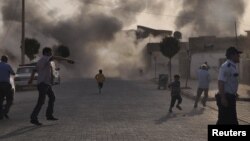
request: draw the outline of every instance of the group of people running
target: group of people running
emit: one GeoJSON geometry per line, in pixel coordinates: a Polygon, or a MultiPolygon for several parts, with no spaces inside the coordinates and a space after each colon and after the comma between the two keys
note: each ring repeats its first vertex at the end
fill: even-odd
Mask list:
{"type": "MultiPolygon", "coordinates": [[[[220,68],[218,80],[218,93],[216,96],[216,100],[218,108],[218,119],[217,124],[238,124],[236,109],[236,102],[238,86],[238,73],[236,64],[239,63],[239,57],[242,52],[237,50],[235,47],[229,47],[226,52],[226,56],[227,60],[220,68]]],[[[37,87],[39,94],[38,98],[37,103],[32,112],[30,118],[30,123],[37,125],[42,125],[38,119],[38,115],[45,101],[46,94],[49,99],[48,106],[46,112],[46,116],[47,120],[59,120],[53,116],[53,111],[54,107],[55,97],[54,93],[52,89],[52,78],[51,61],[55,60],[66,61],[72,65],[75,61],[52,55],[52,48],[46,47],[42,50],[43,55],[36,64],[36,68],[34,69],[28,82],[30,84],[32,84],[35,74],[38,73],[37,82],[37,87]]],[[[1,57],[0,68],[0,121],[4,118],[9,118],[8,113],[13,100],[13,89],[10,83],[10,76],[15,74],[12,68],[8,63],[8,57],[4,55],[1,57]],[[7,104],[3,104],[5,99],[7,104]]],[[[203,91],[204,92],[204,96],[202,100],[202,105],[206,107],[206,103],[208,95],[209,82],[210,80],[208,71],[209,67],[206,61],[199,69],[198,76],[199,85],[197,90],[197,94],[194,105],[194,108],[197,108],[200,97],[203,91]]],[[[168,85],[171,89],[171,100],[169,110],[171,114],[176,101],[178,101],[176,106],[180,111],[182,108],[180,105],[182,101],[180,83],[180,76],[176,74],[174,77],[174,81],[168,85]]],[[[105,80],[105,77],[102,70],[100,69],[98,74],[94,75],[98,85],[100,95],[105,80]]]]}
{"type": "MultiPolygon", "coordinates": [[[[227,60],[220,66],[218,78],[218,92],[215,96],[216,101],[218,109],[218,119],[216,124],[220,125],[223,124],[227,124],[238,125],[238,121],[236,109],[236,101],[238,96],[237,92],[239,83],[239,75],[237,67],[237,63],[241,62],[240,61],[240,55],[242,52],[238,50],[234,47],[229,47],[226,51],[225,55],[227,60]]],[[[195,110],[198,106],[198,103],[203,92],[204,92],[204,96],[201,101],[202,104],[205,108],[208,97],[209,86],[210,80],[210,76],[208,72],[209,68],[209,67],[206,61],[205,63],[200,66],[198,72],[198,86],[194,106],[195,110]]],[[[176,101],[177,101],[176,109],[182,110],[181,106],[180,105],[182,101],[180,83],[179,78],[180,80],[180,75],[175,75],[174,78],[174,82],[170,83],[168,87],[171,87],[171,101],[169,111],[171,113],[176,101]]]]}

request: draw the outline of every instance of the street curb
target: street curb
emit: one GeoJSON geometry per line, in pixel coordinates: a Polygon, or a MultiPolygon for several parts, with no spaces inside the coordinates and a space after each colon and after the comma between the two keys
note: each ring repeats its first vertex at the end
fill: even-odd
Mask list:
{"type": "MultiPolygon", "coordinates": [[[[181,94],[184,96],[193,100],[195,100],[195,98],[196,96],[192,94],[192,93],[187,90],[189,89],[193,89],[189,87],[188,89],[183,87],[181,89],[181,94]]],[[[243,101],[250,102],[250,98],[242,97],[240,97],[236,100],[239,101],[243,101]]],[[[208,97],[207,101],[215,101],[215,97],[208,97]]],[[[150,81],[156,84],[158,84],[158,83],[157,79],[151,79],[150,81]]]]}
{"type": "MultiPolygon", "coordinates": [[[[195,96],[190,92],[187,90],[183,90],[182,88],[182,95],[188,98],[195,100],[195,97],[197,96],[195,96]]],[[[250,102],[250,98],[239,97],[237,100],[238,101],[245,101],[250,102]]],[[[208,97],[207,101],[215,101],[215,98],[213,97],[208,97]]]]}
{"type": "MultiPolygon", "coordinates": [[[[195,100],[195,96],[191,94],[192,93],[184,90],[182,90],[182,95],[193,100],[195,100]]],[[[239,115],[238,116],[238,120],[242,122],[246,122],[244,123],[249,124],[248,120],[243,117],[239,115]]],[[[237,102],[238,101],[245,101],[249,102],[250,100],[250,98],[238,98],[237,102]]],[[[208,107],[216,111],[218,111],[218,109],[212,106],[207,105],[207,107],[208,107]]],[[[215,98],[210,97],[209,99],[208,97],[208,101],[215,101],[215,98]]]]}

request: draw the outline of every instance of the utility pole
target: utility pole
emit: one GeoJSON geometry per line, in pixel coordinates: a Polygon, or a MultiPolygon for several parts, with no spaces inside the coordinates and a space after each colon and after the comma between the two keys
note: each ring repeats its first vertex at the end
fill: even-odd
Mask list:
{"type": "MultiPolygon", "coordinates": [[[[238,41],[237,28],[237,22],[235,19],[235,47],[238,48],[238,41]]],[[[237,65],[239,73],[241,71],[240,66],[241,63],[238,63],[237,65]]],[[[239,80],[241,80],[241,76],[239,74],[239,80]]],[[[240,60],[240,62],[241,62],[241,61],[240,60]]]]}
{"type": "Polygon", "coordinates": [[[238,46],[238,42],[237,29],[237,22],[235,20],[235,41],[236,49],[238,46]]]}
{"type": "Polygon", "coordinates": [[[21,64],[25,64],[25,0],[22,0],[22,27],[21,42],[21,64]]]}
{"type": "Polygon", "coordinates": [[[156,64],[157,58],[155,54],[154,58],[154,62],[155,66],[154,70],[155,76],[155,81],[157,77],[156,75],[156,71],[157,63],[156,64]]]}
{"type": "Polygon", "coordinates": [[[187,73],[186,74],[187,76],[186,77],[185,88],[188,88],[188,86],[187,86],[190,75],[190,71],[191,59],[191,55],[189,45],[188,48],[186,48],[187,55],[188,61],[187,73]]]}

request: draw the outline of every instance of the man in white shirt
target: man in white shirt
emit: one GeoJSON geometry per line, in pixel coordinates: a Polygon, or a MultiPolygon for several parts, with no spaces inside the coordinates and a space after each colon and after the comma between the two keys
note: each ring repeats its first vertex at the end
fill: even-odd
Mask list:
{"type": "Polygon", "coordinates": [[[74,63],[74,61],[60,57],[56,56],[52,56],[52,49],[47,47],[46,46],[43,50],[43,55],[37,63],[36,68],[33,72],[30,79],[28,83],[31,84],[34,78],[34,76],[36,72],[38,73],[37,82],[37,88],[39,92],[39,95],[37,103],[31,115],[31,123],[37,125],[41,125],[43,124],[38,121],[38,115],[45,101],[46,95],[47,95],[49,99],[48,106],[46,112],[46,116],[47,120],[59,120],[53,116],[53,112],[55,99],[55,96],[51,86],[52,86],[52,72],[51,61],[56,60],[62,60],[72,64],[74,63]]]}
{"type": "Polygon", "coordinates": [[[197,108],[199,100],[203,92],[204,92],[204,98],[203,96],[201,103],[202,101],[202,105],[205,107],[206,106],[206,102],[208,97],[208,93],[210,78],[210,76],[208,72],[208,65],[207,67],[204,63],[198,71],[198,86],[197,93],[195,101],[194,108],[197,108]]]}
{"type": "Polygon", "coordinates": [[[236,64],[239,63],[240,59],[239,59],[242,52],[237,50],[235,47],[231,47],[227,49],[226,53],[227,61],[221,65],[220,72],[219,70],[218,85],[219,92],[216,96],[216,100],[218,108],[218,118],[217,125],[223,125],[227,124],[234,125],[238,125],[238,122],[236,108],[236,104],[238,85],[238,76],[239,76],[236,64]]]}

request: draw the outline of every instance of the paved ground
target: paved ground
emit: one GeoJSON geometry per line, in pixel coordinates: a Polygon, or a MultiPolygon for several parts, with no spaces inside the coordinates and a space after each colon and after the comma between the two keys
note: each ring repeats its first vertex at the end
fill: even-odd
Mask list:
{"type": "MultiPolygon", "coordinates": [[[[0,141],[25,141],[29,140],[40,141],[167,141],[207,141],[207,125],[216,123],[217,117],[217,111],[209,106],[205,108],[199,108],[193,111],[193,100],[183,97],[182,111],[175,109],[173,114],[168,114],[168,109],[170,101],[170,95],[168,90],[157,90],[157,86],[150,81],[128,81],[116,79],[109,79],[105,85],[104,90],[102,95],[97,94],[96,84],[94,80],[86,79],[80,79],[62,83],[61,85],[54,88],[56,95],[55,116],[61,120],[53,122],[45,120],[45,104],[39,116],[40,120],[44,125],[39,127],[29,124],[29,116],[35,104],[37,96],[37,91],[31,91],[17,92],[15,96],[15,102],[10,114],[11,120],[0,120],[0,141]]],[[[250,103],[241,105],[244,108],[249,110],[250,103]]],[[[250,124],[241,119],[240,124],[250,124]]],[[[250,114],[246,113],[248,118],[250,114]]]]}
{"type": "MultiPolygon", "coordinates": [[[[238,116],[239,120],[244,122],[250,124],[250,117],[249,119],[250,113],[250,86],[245,84],[240,84],[239,87],[238,91],[239,97],[237,101],[237,108],[238,116]]],[[[183,90],[182,88],[183,95],[189,98],[194,100],[196,95],[197,87],[198,84],[196,80],[189,80],[188,83],[188,89],[184,88],[185,86],[185,82],[186,81],[182,80],[182,84],[183,90]]],[[[218,90],[217,81],[212,81],[210,84],[209,94],[209,98],[208,107],[215,110],[219,110],[218,109],[216,105],[215,99],[214,97],[218,90]]]]}
{"type": "MultiPolygon", "coordinates": [[[[239,84],[238,93],[239,97],[238,101],[249,101],[250,103],[250,85],[243,84],[239,84]]],[[[189,80],[188,83],[187,88],[188,87],[191,89],[183,89],[187,95],[191,97],[189,98],[195,98],[198,85],[198,84],[197,80],[189,80]]],[[[218,81],[212,81],[210,82],[209,91],[209,100],[215,100],[214,97],[215,95],[218,91],[218,81]]],[[[185,80],[181,80],[181,83],[183,87],[187,87],[185,85],[187,83],[185,83],[186,81],[185,80]]]]}

